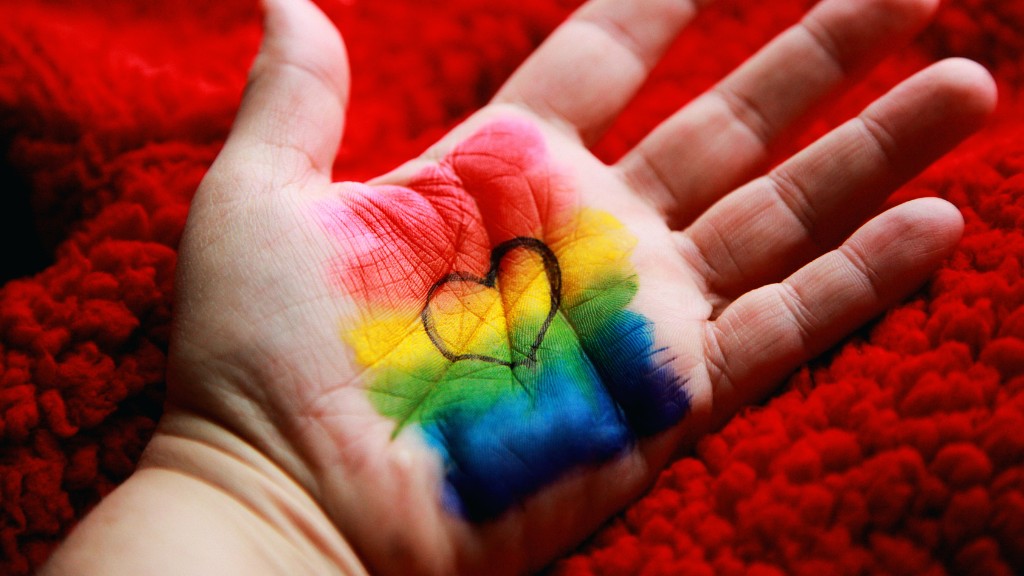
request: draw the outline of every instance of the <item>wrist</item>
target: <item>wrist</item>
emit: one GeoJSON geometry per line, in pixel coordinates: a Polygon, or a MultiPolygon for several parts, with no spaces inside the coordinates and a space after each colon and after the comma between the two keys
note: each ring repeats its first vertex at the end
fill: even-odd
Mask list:
{"type": "Polygon", "coordinates": [[[137,472],[98,506],[69,537],[41,573],[46,576],[65,574],[215,574],[234,573],[257,574],[366,574],[353,549],[304,490],[265,457],[223,429],[191,415],[176,413],[167,415],[143,457],[137,472]]]}

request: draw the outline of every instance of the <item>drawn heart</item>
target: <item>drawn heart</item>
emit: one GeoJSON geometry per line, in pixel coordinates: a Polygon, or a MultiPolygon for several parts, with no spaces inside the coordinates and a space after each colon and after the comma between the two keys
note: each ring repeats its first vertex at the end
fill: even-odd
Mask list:
{"type": "MultiPolygon", "coordinates": [[[[492,250],[489,269],[483,278],[466,272],[454,272],[435,282],[428,291],[425,305],[421,313],[422,324],[431,341],[444,357],[453,362],[473,360],[513,367],[532,364],[536,363],[536,354],[560,306],[562,285],[561,272],[556,256],[551,249],[538,239],[527,237],[517,237],[500,244],[492,250]],[[477,350],[454,350],[440,332],[445,326],[439,326],[440,310],[446,307],[442,299],[455,299],[452,294],[463,294],[461,301],[454,304],[448,303],[447,308],[457,307],[466,316],[476,315],[476,325],[471,328],[474,335],[480,329],[479,325],[486,323],[485,312],[501,298],[497,285],[503,259],[511,252],[518,249],[524,249],[540,256],[548,286],[549,296],[546,315],[538,327],[526,354],[517,359],[511,351],[508,358],[503,358],[477,350]],[[475,314],[467,314],[470,310],[475,314]]],[[[504,329],[509,331],[522,329],[522,323],[511,317],[504,329]]],[[[499,336],[510,342],[513,338],[512,333],[499,336]]],[[[462,327],[461,318],[457,329],[462,327]]]]}

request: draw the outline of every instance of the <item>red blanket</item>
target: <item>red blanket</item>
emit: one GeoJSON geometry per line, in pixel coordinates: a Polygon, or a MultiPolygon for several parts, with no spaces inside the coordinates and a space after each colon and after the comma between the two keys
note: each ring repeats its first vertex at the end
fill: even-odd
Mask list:
{"type": "MultiPolygon", "coordinates": [[[[791,138],[787,151],[804,144],[851,115],[904,76],[939,58],[962,54],[986,64],[999,80],[1003,100],[993,125],[899,191],[893,201],[926,194],[943,196],[961,207],[968,229],[959,250],[918,294],[793,377],[770,402],[741,414],[665,471],[654,488],[575,553],[555,564],[555,573],[660,574],[1024,573],[1024,72],[1024,0],[949,0],[919,41],[900,51],[791,138]]],[[[257,9],[250,0],[225,0],[217,3],[59,0],[1,0],[0,10],[0,129],[2,189],[0,295],[0,574],[24,575],[40,564],[76,520],[131,472],[160,411],[176,246],[192,193],[228,131],[260,33],[257,9]]],[[[323,0],[348,42],[355,83],[347,138],[336,165],[338,178],[357,179],[383,172],[415,154],[481,103],[579,0],[323,0]]],[[[599,146],[600,157],[613,159],[676,107],[702,90],[806,10],[813,0],[719,1],[708,8],[669,54],[643,92],[599,146]]]]}

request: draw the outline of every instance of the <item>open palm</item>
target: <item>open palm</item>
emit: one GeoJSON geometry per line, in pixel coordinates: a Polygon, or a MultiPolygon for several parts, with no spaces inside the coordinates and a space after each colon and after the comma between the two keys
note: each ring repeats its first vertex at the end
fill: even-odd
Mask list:
{"type": "Polygon", "coordinates": [[[935,199],[912,201],[865,222],[893,189],[977,128],[993,105],[994,92],[985,71],[966,61],[946,61],[918,74],[851,121],[762,177],[743,184],[763,162],[776,135],[854,71],[883,56],[878,46],[911,37],[936,5],[928,0],[826,1],[727,79],[671,117],[615,165],[604,165],[587,149],[630,98],[671,39],[696,11],[694,2],[593,0],[562,26],[487,106],[419,158],[369,183],[331,183],[330,169],[342,131],[348,81],[342,45],[330,23],[306,0],[268,1],[268,32],[233,133],[196,197],[183,246],[167,412],[138,474],[178,473],[219,489],[250,514],[261,551],[238,561],[288,572],[291,566],[384,572],[520,572],[542,566],[640,493],[676,448],[769,391],[785,375],[917,287],[960,238],[961,220],[953,206],[935,199]]]}

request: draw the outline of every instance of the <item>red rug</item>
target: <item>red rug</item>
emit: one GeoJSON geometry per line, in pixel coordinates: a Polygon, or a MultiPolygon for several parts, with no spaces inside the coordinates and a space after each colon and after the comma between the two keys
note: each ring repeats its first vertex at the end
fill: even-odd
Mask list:
{"type": "MultiPolygon", "coordinates": [[[[896,194],[898,200],[930,193],[958,204],[967,219],[967,234],[955,255],[917,295],[793,377],[770,402],[745,412],[666,470],[652,490],[552,570],[561,574],[703,574],[1024,573],[1024,16],[1024,0],[949,0],[921,39],[891,58],[792,138],[791,150],[847,118],[904,76],[939,58],[960,54],[983,62],[999,78],[1002,102],[994,124],[896,194]]],[[[260,33],[257,9],[250,0],[227,0],[198,8],[190,1],[2,0],[0,4],[0,177],[2,181],[0,298],[0,573],[22,576],[40,564],[76,520],[131,472],[160,412],[175,251],[191,195],[228,131],[260,33]]],[[[355,82],[347,138],[335,168],[339,178],[356,179],[378,174],[414,155],[484,101],[579,0],[323,0],[348,42],[355,82]]],[[[718,1],[702,15],[659,67],[646,89],[598,148],[602,158],[613,159],[686,99],[694,96],[806,10],[812,0],[718,1]]]]}

